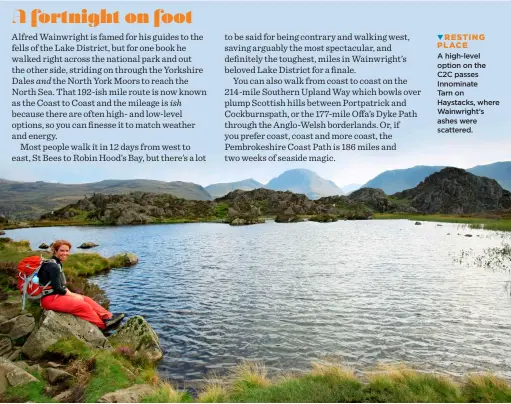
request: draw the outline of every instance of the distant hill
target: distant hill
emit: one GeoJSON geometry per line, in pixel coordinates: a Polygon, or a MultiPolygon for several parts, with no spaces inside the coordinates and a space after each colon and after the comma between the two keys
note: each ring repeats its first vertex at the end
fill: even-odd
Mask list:
{"type": "Polygon", "coordinates": [[[511,191],[511,160],[506,162],[497,162],[492,164],[476,166],[467,170],[469,172],[476,175],[480,176],[484,176],[489,178],[494,179],[506,190],[511,191]]]}
{"type": "MultiPolygon", "coordinates": [[[[365,188],[380,188],[388,195],[415,187],[428,176],[447,167],[445,166],[416,166],[411,168],[385,171],[374,178],[362,186],[365,188]]],[[[491,164],[478,166],[471,168],[465,170],[477,176],[484,176],[496,180],[504,189],[511,190],[511,162],[498,162],[491,164]]]]}
{"type": "Polygon", "coordinates": [[[75,184],[50,183],[41,181],[33,182],[19,182],[0,180],[0,214],[16,219],[23,219],[36,218],[41,214],[67,205],[82,199],[85,195],[90,196],[95,193],[112,194],[126,194],[134,191],[170,194],[179,198],[198,200],[213,200],[210,194],[201,186],[193,183],[181,182],[169,182],[140,179],[133,180],[107,180],[94,183],[75,184]]]}
{"type": "Polygon", "coordinates": [[[239,190],[248,191],[264,187],[264,185],[253,179],[247,179],[242,181],[227,183],[218,183],[209,185],[204,188],[210,195],[214,198],[222,197],[230,192],[235,190],[239,190]]]}
{"type": "Polygon", "coordinates": [[[288,191],[299,194],[304,194],[310,199],[317,199],[322,197],[338,195],[344,195],[343,190],[338,187],[334,182],[324,179],[312,171],[304,169],[294,169],[286,171],[279,176],[269,181],[264,188],[277,191],[288,191]]]}
{"type": "Polygon", "coordinates": [[[444,166],[416,166],[411,168],[385,171],[374,178],[362,186],[362,188],[372,188],[381,189],[388,195],[415,187],[428,176],[445,168],[444,166]]]}

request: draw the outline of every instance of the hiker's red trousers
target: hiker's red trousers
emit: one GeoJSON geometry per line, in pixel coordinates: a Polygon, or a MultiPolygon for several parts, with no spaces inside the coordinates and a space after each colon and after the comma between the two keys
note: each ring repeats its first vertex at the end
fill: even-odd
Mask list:
{"type": "Polygon", "coordinates": [[[96,325],[101,329],[105,329],[105,325],[103,320],[112,318],[112,314],[90,298],[86,296],[67,291],[65,295],[52,295],[41,298],[41,306],[46,310],[50,310],[72,314],[96,325]]]}

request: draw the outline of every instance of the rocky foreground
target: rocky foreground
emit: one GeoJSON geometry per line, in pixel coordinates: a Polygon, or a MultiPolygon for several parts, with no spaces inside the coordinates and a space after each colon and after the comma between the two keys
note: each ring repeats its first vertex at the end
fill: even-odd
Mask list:
{"type": "MultiPolygon", "coordinates": [[[[0,242],[0,396],[10,402],[26,401],[85,402],[138,402],[142,393],[148,394],[157,390],[158,376],[155,369],[157,363],[163,356],[158,336],[143,317],[137,316],[130,318],[107,336],[95,325],[69,314],[42,310],[38,302],[28,301],[25,311],[21,311],[21,296],[16,287],[16,264],[25,256],[40,254],[49,255],[45,250],[32,251],[27,241],[16,241],[3,237],[0,242]]],[[[95,253],[76,253],[70,255],[66,267],[70,290],[87,295],[108,308],[109,302],[104,292],[87,281],[87,276],[114,268],[134,266],[139,260],[133,253],[123,253],[106,259],[95,253]]]]}
{"type": "MultiPolygon", "coordinates": [[[[51,311],[43,311],[37,321],[32,314],[21,313],[19,298],[14,298],[0,304],[0,314],[2,315],[0,345],[0,394],[5,394],[13,399],[23,398],[23,387],[31,383],[35,383],[42,388],[40,394],[59,402],[78,402],[87,396],[87,388],[89,383],[94,380],[94,372],[97,368],[93,360],[89,365],[81,363],[83,359],[80,355],[72,350],[78,348],[103,354],[104,358],[112,357],[111,365],[116,366],[115,357],[124,353],[128,353],[147,366],[155,363],[163,357],[158,337],[147,322],[140,316],[132,317],[112,335],[107,337],[94,325],[73,315],[51,311]],[[68,350],[67,345],[73,348],[68,350]]],[[[106,390],[105,394],[98,398],[98,402],[111,402],[109,396],[124,397],[123,389],[112,391],[106,390]]],[[[137,390],[148,392],[154,386],[137,382],[137,390]]],[[[126,372],[136,372],[136,366],[126,361],[126,372]]]]}

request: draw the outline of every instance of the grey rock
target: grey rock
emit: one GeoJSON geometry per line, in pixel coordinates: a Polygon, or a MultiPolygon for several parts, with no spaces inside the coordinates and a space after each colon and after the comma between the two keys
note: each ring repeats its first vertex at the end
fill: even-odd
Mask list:
{"type": "Polygon", "coordinates": [[[24,361],[15,361],[14,364],[20,368],[28,372],[30,372],[29,365],[24,361]]]}
{"type": "Polygon", "coordinates": [[[5,377],[9,386],[15,386],[24,385],[31,382],[37,382],[38,380],[27,372],[14,364],[14,363],[6,359],[0,358],[0,378],[5,377]]]}
{"type": "Polygon", "coordinates": [[[158,336],[143,317],[139,316],[134,316],[127,321],[116,333],[108,338],[116,345],[125,345],[131,348],[136,353],[140,354],[150,361],[155,362],[159,360],[163,357],[163,352],[160,345],[158,336]]]}
{"type": "Polygon", "coordinates": [[[6,357],[10,356],[10,355],[12,351],[12,341],[10,337],[6,336],[4,337],[0,337],[0,357],[2,357],[6,356],[6,357]]]}
{"type": "Polygon", "coordinates": [[[21,353],[21,349],[15,349],[7,359],[11,361],[14,361],[19,358],[21,353]]]}
{"type": "Polygon", "coordinates": [[[355,191],[347,197],[352,201],[359,202],[363,203],[378,212],[383,213],[389,211],[392,206],[383,190],[375,188],[362,188],[355,191]]]}
{"type": "Polygon", "coordinates": [[[143,397],[148,395],[154,392],[154,388],[150,385],[146,384],[137,384],[128,388],[119,390],[111,393],[107,393],[98,400],[98,403],[136,403],[140,402],[143,397]]]}
{"type": "Polygon", "coordinates": [[[4,334],[7,335],[13,339],[17,339],[25,336],[30,334],[34,330],[35,324],[34,317],[30,314],[25,314],[12,318],[0,324],[0,334],[4,334]]]}
{"type": "Polygon", "coordinates": [[[136,265],[138,262],[138,258],[134,253],[126,252],[128,253],[123,253],[117,254],[109,258],[109,260],[120,260],[124,266],[128,267],[131,266],[136,265]]]}
{"type": "Polygon", "coordinates": [[[95,247],[99,246],[98,245],[92,242],[85,242],[76,248],[85,249],[89,249],[95,247]]]}
{"type": "Polygon", "coordinates": [[[100,348],[106,348],[111,346],[107,339],[98,327],[89,322],[67,313],[59,313],[52,311],[45,311],[41,319],[40,326],[30,336],[22,348],[22,353],[32,360],[40,359],[51,345],[63,338],[73,336],[83,341],[91,347],[100,348]]]}
{"type": "Polygon", "coordinates": [[[47,363],[47,366],[55,368],[58,368],[63,366],[65,366],[51,361],[47,363]]]}
{"type": "Polygon", "coordinates": [[[46,376],[49,382],[53,384],[64,381],[74,378],[74,376],[62,370],[50,367],[45,369],[46,375],[46,376]]]}
{"type": "Polygon", "coordinates": [[[0,309],[1,317],[3,318],[3,322],[11,319],[21,314],[21,295],[17,295],[19,296],[9,298],[8,300],[0,304],[0,309]]]}
{"type": "Polygon", "coordinates": [[[70,400],[73,394],[73,390],[71,388],[60,393],[54,397],[52,398],[56,401],[62,403],[67,402],[71,402],[71,400],[70,400]]]}

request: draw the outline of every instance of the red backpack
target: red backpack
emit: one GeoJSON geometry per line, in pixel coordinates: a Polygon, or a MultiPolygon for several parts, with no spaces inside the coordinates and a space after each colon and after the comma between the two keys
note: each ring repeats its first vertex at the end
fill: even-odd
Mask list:
{"type": "Polygon", "coordinates": [[[52,259],[45,259],[41,256],[30,256],[21,260],[18,264],[17,285],[22,295],[22,310],[24,310],[26,299],[37,300],[46,295],[53,292],[49,281],[47,285],[39,285],[38,278],[36,278],[36,282],[34,282],[34,278],[38,273],[44,263],[48,262],[52,262],[56,263],[56,261],[52,259]]]}

